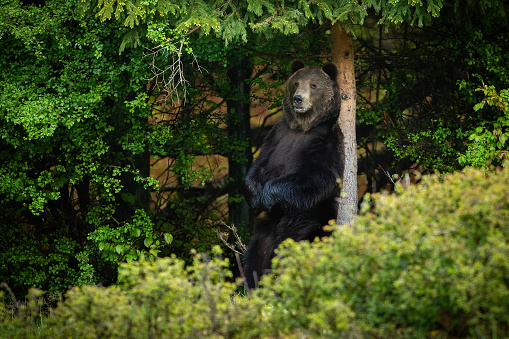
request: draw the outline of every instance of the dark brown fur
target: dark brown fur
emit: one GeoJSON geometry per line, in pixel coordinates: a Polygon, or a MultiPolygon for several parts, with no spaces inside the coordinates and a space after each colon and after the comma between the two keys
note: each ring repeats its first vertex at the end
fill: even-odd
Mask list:
{"type": "Polygon", "coordinates": [[[243,260],[244,271],[248,286],[252,288],[256,286],[255,277],[259,278],[268,269],[275,250],[280,243],[289,237],[295,240],[310,240],[328,234],[323,229],[330,219],[336,219],[337,207],[336,199],[340,192],[336,179],[342,179],[344,164],[343,136],[336,123],[340,107],[339,88],[335,80],[337,72],[335,65],[328,64],[323,67],[306,67],[300,62],[293,62],[292,67],[292,75],[286,83],[283,105],[284,111],[283,121],[276,125],[267,137],[258,158],[253,165],[246,177],[246,197],[251,206],[265,212],[264,216],[258,220],[255,231],[243,260]]]}
{"type": "Polygon", "coordinates": [[[297,61],[292,64],[292,69],[293,73],[286,83],[285,90],[285,94],[283,99],[284,119],[292,129],[300,131],[307,131],[313,127],[325,121],[332,120],[337,120],[339,114],[340,102],[339,86],[336,82],[337,69],[335,65],[331,64],[327,64],[322,68],[316,66],[304,67],[303,63],[297,61]],[[297,94],[303,95],[305,112],[297,112],[295,108],[294,97],[297,94]]]}

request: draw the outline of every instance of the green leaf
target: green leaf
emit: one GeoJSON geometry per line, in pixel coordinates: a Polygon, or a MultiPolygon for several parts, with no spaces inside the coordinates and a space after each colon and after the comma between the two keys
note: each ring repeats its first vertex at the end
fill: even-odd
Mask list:
{"type": "Polygon", "coordinates": [[[136,260],[138,257],[138,255],[137,255],[135,250],[131,249],[128,254],[127,254],[125,258],[127,262],[131,262],[129,261],[136,260]]]}
{"type": "Polygon", "coordinates": [[[133,204],[135,203],[135,196],[133,194],[129,193],[121,193],[120,196],[122,200],[128,203],[133,204]]]}
{"type": "Polygon", "coordinates": [[[152,249],[149,251],[150,257],[151,255],[150,259],[153,260],[161,251],[156,249],[152,249]]]}
{"type": "Polygon", "coordinates": [[[484,107],[484,103],[478,103],[474,105],[473,109],[476,111],[477,111],[483,108],[484,107]]]}
{"type": "Polygon", "coordinates": [[[145,237],[144,244],[147,247],[151,247],[149,246],[153,243],[153,239],[151,237],[147,237],[146,239],[145,237]]]}
{"type": "Polygon", "coordinates": [[[134,236],[136,237],[140,237],[142,230],[138,228],[137,228],[133,230],[134,236]]]}
{"type": "Polygon", "coordinates": [[[504,147],[503,146],[506,142],[508,138],[509,133],[505,133],[501,135],[499,139],[502,146],[500,147],[504,147]]]}
{"type": "Polygon", "coordinates": [[[121,245],[117,245],[115,249],[118,254],[122,254],[124,250],[123,246],[121,245]]]}
{"type": "Polygon", "coordinates": [[[172,235],[168,233],[164,233],[163,236],[164,236],[164,240],[167,244],[171,244],[173,240],[173,236],[172,235]]]}

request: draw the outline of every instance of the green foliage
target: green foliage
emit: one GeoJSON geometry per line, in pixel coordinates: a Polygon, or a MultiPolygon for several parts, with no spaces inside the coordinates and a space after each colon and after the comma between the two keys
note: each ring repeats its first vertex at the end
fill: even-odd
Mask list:
{"type": "Polygon", "coordinates": [[[3,36],[0,40],[0,136],[0,196],[1,206],[0,229],[10,236],[2,242],[3,264],[1,280],[7,281],[17,293],[25,292],[26,286],[35,286],[52,291],[65,291],[69,285],[108,280],[100,269],[103,265],[98,259],[98,250],[86,243],[87,234],[95,227],[111,223],[112,216],[126,223],[128,215],[120,216],[115,205],[128,186],[143,186],[148,183],[144,169],[131,164],[141,149],[145,150],[146,146],[140,146],[133,152],[128,151],[133,148],[125,140],[139,139],[138,134],[145,134],[147,129],[138,129],[140,116],[146,120],[149,115],[146,102],[142,105],[136,102],[126,105],[135,94],[144,91],[141,76],[144,72],[139,53],[129,54],[122,60],[118,60],[116,43],[120,43],[118,27],[102,25],[96,20],[73,21],[74,3],[65,1],[47,1],[44,6],[25,6],[16,2],[1,8],[3,36]]]}
{"type": "MultiPolygon", "coordinates": [[[[41,327],[45,320],[43,311],[44,301],[41,297],[43,292],[35,289],[31,289],[28,295],[25,303],[20,303],[12,299],[8,301],[4,291],[0,291],[0,336],[7,339],[28,338],[38,338],[41,334],[41,327]]],[[[1,283],[0,286],[3,289],[8,287],[5,283],[1,283]]]]}
{"type": "Polygon", "coordinates": [[[48,317],[41,317],[37,292],[28,304],[32,317],[27,317],[26,307],[11,313],[6,305],[0,305],[0,333],[9,338],[23,332],[25,337],[80,338],[84,337],[119,338],[173,337],[186,338],[276,338],[341,338],[345,337],[418,338],[452,337],[471,338],[505,337],[509,332],[509,283],[509,198],[506,191],[509,186],[509,170],[487,173],[482,170],[467,169],[462,173],[426,177],[420,186],[398,186],[394,195],[376,194],[365,200],[362,214],[351,227],[337,227],[332,236],[312,243],[287,241],[281,246],[273,263],[273,274],[265,275],[261,282],[262,288],[240,296],[237,285],[233,283],[228,259],[221,259],[221,252],[217,247],[212,258],[197,254],[189,267],[176,257],[123,264],[119,273],[119,285],[106,288],[87,286],[74,288],[48,317]]]}
{"type": "MultiPolygon", "coordinates": [[[[404,22],[421,26],[431,23],[433,19],[439,16],[444,6],[444,0],[422,2],[418,1],[380,1],[368,0],[356,2],[346,0],[340,1],[325,0],[319,1],[305,1],[299,0],[280,2],[276,1],[258,0],[245,3],[233,1],[218,6],[214,1],[203,1],[198,3],[184,0],[175,1],[165,0],[124,2],[113,0],[107,1],[101,0],[97,1],[83,1],[82,9],[84,13],[90,6],[96,6],[98,10],[97,15],[103,20],[110,20],[114,15],[117,20],[122,20],[126,26],[133,27],[167,18],[179,32],[184,32],[195,26],[200,26],[204,34],[208,34],[212,31],[227,42],[240,39],[247,42],[247,31],[248,27],[256,31],[271,35],[270,30],[279,31],[286,35],[296,33],[311,20],[321,24],[327,20],[349,24],[362,24],[370,9],[374,10],[380,17],[379,24],[400,24],[404,22]]],[[[504,11],[501,2],[484,1],[478,4],[484,8],[497,8],[496,15],[501,15],[504,11]]],[[[453,8],[458,12],[458,3],[453,8]]]]}
{"type": "MultiPolygon", "coordinates": [[[[347,319],[353,315],[341,302],[333,302],[322,308],[313,301],[314,294],[307,296],[304,301],[298,299],[306,293],[294,295],[291,290],[288,295],[282,285],[273,289],[268,288],[254,293],[251,298],[237,293],[237,284],[233,283],[228,259],[220,259],[220,250],[216,247],[212,258],[196,253],[192,264],[186,267],[184,261],[174,258],[162,258],[152,262],[133,262],[122,265],[119,274],[119,285],[106,288],[89,286],[77,287],[67,293],[64,301],[38,326],[34,325],[34,320],[24,317],[24,312],[18,312],[18,316],[12,316],[5,305],[0,305],[1,316],[0,331],[10,337],[15,334],[24,333],[25,337],[79,338],[88,337],[115,338],[145,338],[149,337],[166,338],[266,338],[276,336],[292,337],[297,333],[311,337],[335,337],[339,334],[345,334],[348,329],[347,319]]],[[[36,317],[41,315],[40,308],[31,307],[30,312],[36,317]]],[[[31,299],[31,304],[41,305],[38,295],[31,299]]]]}
{"type": "Polygon", "coordinates": [[[273,260],[274,274],[262,278],[260,291],[256,291],[255,298],[260,298],[267,303],[267,325],[275,337],[280,335],[291,337],[294,332],[303,337],[316,338],[337,338],[354,336],[357,331],[355,321],[355,314],[344,301],[340,293],[342,276],[338,275],[337,261],[330,257],[330,249],[315,250],[313,245],[307,242],[298,244],[287,240],[278,252],[280,257],[273,260]]]}
{"type": "MultiPolygon", "coordinates": [[[[160,183],[150,177],[150,155],[174,159],[167,170],[170,176],[177,175],[182,185],[176,189],[182,190],[211,180],[211,169],[203,167],[190,169],[196,154],[207,155],[229,151],[230,145],[221,144],[221,119],[196,112],[194,117],[176,114],[175,119],[159,121],[157,96],[161,94],[156,87],[147,87],[146,79],[151,78],[141,50],[127,50],[119,57],[118,49],[127,30],[117,23],[103,22],[93,16],[75,17],[77,2],[62,0],[51,0],[40,6],[26,5],[13,0],[0,7],[0,187],[0,231],[6,235],[0,243],[2,256],[0,281],[7,281],[16,294],[24,295],[29,286],[63,292],[71,285],[113,283],[116,279],[116,267],[120,262],[148,257],[154,258],[160,250],[171,245],[173,235],[160,229],[172,211],[149,213],[150,192],[156,190],[160,183]]],[[[200,211],[193,210],[195,225],[200,211]]],[[[139,43],[148,43],[142,33],[139,43]]],[[[244,146],[232,141],[232,148],[244,146]]]]}
{"type": "Polygon", "coordinates": [[[486,163],[497,166],[503,164],[503,159],[506,128],[504,109],[495,105],[479,105],[483,100],[487,103],[491,96],[497,102],[505,100],[494,93],[482,95],[484,83],[499,89],[507,89],[509,85],[507,47],[507,27],[497,26],[497,34],[492,34],[495,24],[465,31],[463,27],[437,24],[429,28],[419,29],[394,30],[380,37],[380,41],[366,41],[381,44],[373,53],[359,64],[369,72],[361,86],[373,89],[368,95],[376,93],[376,102],[360,101],[359,122],[372,131],[366,144],[381,141],[392,151],[397,158],[416,163],[428,171],[450,172],[467,166],[486,167],[486,163]],[[395,51],[392,43],[401,42],[400,47],[395,51]],[[494,136],[488,136],[494,131],[494,136]]]}
{"type": "Polygon", "coordinates": [[[54,31],[45,31],[44,18],[50,14],[56,18],[69,16],[68,8],[64,7],[58,9],[48,6],[44,11],[32,9],[31,17],[43,16],[38,39],[45,42],[40,57],[28,54],[14,34],[5,35],[2,39],[2,73],[0,79],[2,90],[0,105],[2,112],[2,146],[1,158],[5,160],[0,175],[2,197],[13,198],[27,202],[27,206],[35,213],[42,212],[44,203],[60,198],[60,190],[65,183],[80,181],[86,175],[95,175],[104,180],[98,188],[115,192],[118,186],[104,177],[104,167],[100,165],[100,159],[108,153],[111,147],[109,137],[116,128],[110,121],[113,108],[103,104],[104,100],[126,95],[136,87],[124,87],[118,80],[123,72],[137,71],[138,64],[110,66],[114,59],[111,54],[107,56],[107,48],[113,48],[100,39],[111,30],[104,27],[89,29],[82,35],[71,24],[66,28],[57,26],[60,22],[54,22],[54,31]],[[54,157],[45,169],[38,167],[39,163],[50,162],[45,160],[54,157]],[[28,173],[36,170],[41,175],[35,176],[28,173]],[[65,152],[55,152],[55,148],[59,148],[65,152]],[[81,60],[88,60],[87,65],[82,64],[81,60]]]}
{"type": "Polygon", "coordinates": [[[166,219],[161,220],[161,225],[157,228],[162,231],[172,235],[172,246],[161,254],[166,255],[177,254],[182,258],[186,258],[188,263],[190,259],[189,254],[194,250],[201,252],[206,252],[210,250],[210,245],[219,243],[217,236],[218,222],[222,216],[217,214],[217,212],[212,210],[206,211],[200,211],[198,216],[195,209],[202,204],[199,198],[193,198],[189,199],[181,198],[176,198],[169,201],[169,207],[172,212],[166,219]]]}
{"type": "Polygon", "coordinates": [[[0,245],[3,250],[0,254],[0,275],[4,281],[8,276],[8,282],[13,286],[19,287],[24,286],[45,287],[49,293],[53,293],[66,290],[69,285],[76,282],[79,270],[72,266],[75,255],[79,247],[77,243],[66,235],[63,231],[39,235],[35,233],[32,227],[28,225],[24,228],[9,228],[0,241],[0,245]]]}
{"type": "Polygon", "coordinates": [[[332,237],[313,244],[287,242],[279,251],[280,258],[275,269],[276,278],[266,279],[265,284],[287,284],[292,292],[302,289],[309,291],[320,290],[319,298],[314,298],[319,306],[341,299],[355,314],[355,319],[362,330],[378,337],[431,337],[433,333],[460,337],[475,336],[480,337],[503,336],[508,334],[509,286],[507,280],[509,272],[509,199],[506,191],[509,186],[509,170],[486,175],[484,171],[469,169],[462,173],[443,176],[427,177],[422,184],[408,187],[398,186],[394,195],[378,194],[365,201],[363,216],[358,217],[351,228],[339,228],[332,237]],[[368,211],[373,204],[376,210],[368,211]]]}
{"type": "Polygon", "coordinates": [[[469,137],[471,141],[464,155],[460,156],[459,163],[479,167],[483,167],[488,168],[489,166],[501,164],[504,160],[509,158],[509,89],[502,89],[499,94],[494,87],[485,85],[478,90],[483,92],[485,99],[474,106],[474,110],[478,111],[483,109],[485,105],[490,106],[502,113],[496,114],[489,120],[482,122],[469,137]]]}
{"type": "Polygon", "coordinates": [[[113,228],[109,226],[100,226],[88,235],[88,239],[96,243],[99,250],[105,260],[115,263],[126,261],[127,262],[134,260],[145,259],[154,260],[157,255],[161,252],[160,248],[166,244],[170,244],[173,238],[171,234],[165,233],[160,236],[156,233],[151,219],[144,210],[136,210],[131,222],[127,222],[113,228]]]}
{"type": "MultiPolygon", "coordinates": [[[[55,310],[53,316],[47,320],[42,332],[44,336],[56,338],[81,338],[85,337],[118,338],[145,338],[149,337],[166,338],[175,337],[182,338],[215,337],[243,338],[245,332],[248,336],[251,330],[247,325],[251,316],[247,315],[249,299],[239,296],[234,296],[235,284],[228,281],[231,277],[228,260],[214,257],[209,259],[196,254],[193,264],[186,269],[183,261],[174,257],[159,259],[153,263],[145,262],[133,262],[123,265],[119,274],[120,286],[105,288],[86,286],[69,291],[66,296],[66,301],[55,310]]],[[[219,255],[218,248],[215,255],[219,255]]]]}
{"type": "MultiPolygon", "coordinates": [[[[81,12],[83,16],[92,8],[102,20],[109,20],[113,17],[133,30],[125,36],[121,47],[139,44],[139,29],[148,25],[149,36],[161,46],[170,50],[181,50],[182,43],[187,44],[185,35],[199,28],[200,35],[208,35],[212,33],[227,44],[239,41],[246,43],[251,32],[258,33],[269,39],[274,38],[275,34],[289,35],[301,33],[302,28],[312,23],[322,24],[326,22],[343,24],[350,33],[354,34],[354,25],[363,24],[370,11],[374,11],[379,19],[378,24],[388,26],[392,24],[399,25],[406,23],[419,26],[428,25],[441,14],[445,2],[441,0],[423,2],[419,1],[383,1],[375,0],[353,1],[348,0],[336,1],[332,0],[312,1],[295,0],[282,2],[278,1],[258,0],[245,2],[239,1],[229,1],[219,6],[215,1],[163,0],[145,1],[88,0],[80,2],[81,12]]],[[[501,1],[483,1],[477,5],[484,9],[497,9],[489,13],[495,17],[504,17],[504,9],[501,1]]],[[[449,5],[456,14],[465,10],[457,3],[449,5]]]]}

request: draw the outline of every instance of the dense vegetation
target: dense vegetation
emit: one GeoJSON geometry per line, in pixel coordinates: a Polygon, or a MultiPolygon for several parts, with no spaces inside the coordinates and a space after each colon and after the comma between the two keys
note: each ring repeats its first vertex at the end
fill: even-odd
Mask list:
{"type": "Polygon", "coordinates": [[[154,258],[165,244],[172,243],[171,251],[187,255],[192,248],[202,251],[209,250],[216,238],[214,227],[221,216],[208,210],[217,195],[203,198],[201,190],[190,190],[191,183],[205,181],[218,166],[205,164],[203,168],[191,169],[196,155],[235,155],[243,144],[235,141],[227,141],[221,125],[226,119],[215,110],[216,104],[202,105],[210,90],[193,89],[193,99],[172,113],[172,117],[163,119],[162,102],[148,99],[159,94],[155,84],[146,81],[151,76],[140,49],[129,50],[119,55],[119,47],[127,30],[114,23],[102,23],[92,15],[78,21],[74,2],[52,1],[42,7],[24,6],[15,1],[2,6],[0,61],[2,68],[0,76],[1,143],[0,194],[0,226],[3,236],[0,242],[0,280],[5,281],[18,293],[26,292],[28,286],[36,286],[52,292],[63,291],[73,285],[116,282],[117,263],[145,257],[154,258]],[[167,163],[160,182],[150,177],[150,166],[156,158],[167,163]]]}
{"type": "Polygon", "coordinates": [[[380,337],[390,332],[413,336],[447,333],[475,336],[508,335],[504,314],[508,271],[502,259],[507,257],[507,202],[473,203],[497,198],[497,190],[507,189],[507,170],[482,181],[482,172],[451,176],[444,189],[437,182],[395,192],[395,198],[381,195],[369,202],[376,212],[360,218],[355,228],[339,230],[332,239],[316,244],[288,244],[277,267],[278,278],[249,298],[233,295],[237,288],[233,281],[239,274],[232,251],[218,240],[218,232],[231,243],[235,242],[224,223],[233,223],[246,242],[254,214],[242,199],[241,182],[267,131],[279,117],[282,90],[290,61],[297,58],[319,65],[334,58],[331,54],[331,23],[342,22],[353,40],[356,60],[358,173],[364,192],[394,191],[395,183],[408,174],[410,182],[418,182],[423,174],[456,172],[471,166],[494,172],[509,158],[509,14],[505,1],[450,2],[338,1],[285,1],[285,10],[279,1],[228,2],[168,0],[126,2],[53,0],[43,1],[6,0],[0,4],[0,228],[0,279],[8,307],[28,294],[30,286],[45,290],[45,308],[73,286],[84,286],[66,294],[69,303],[57,308],[54,319],[26,313],[11,319],[11,310],[3,309],[2,328],[15,337],[21,320],[29,333],[68,331],[78,321],[86,331],[99,319],[110,319],[94,329],[110,333],[137,328],[162,335],[170,330],[185,336],[202,335],[291,336],[303,333],[310,336],[371,333],[380,337]],[[167,315],[162,295],[185,317],[206,317],[162,328],[153,311],[167,315]],[[95,302],[97,298],[125,305],[121,319],[95,302]],[[169,292],[179,282],[187,301],[169,292]],[[98,309],[97,320],[84,310],[81,302],[98,309]],[[173,255],[177,257],[140,264],[135,262],[173,255]],[[217,259],[200,261],[195,253],[206,253],[217,259]],[[306,262],[305,257],[323,258],[325,252],[329,261],[306,262]],[[223,246],[222,256],[214,257],[212,247],[223,246]],[[193,302],[204,311],[187,314],[193,302]],[[142,309],[139,319],[130,318],[135,307],[142,309]],[[290,285],[315,283],[304,291],[290,285]],[[399,209],[382,212],[389,201],[399,209]],[[85,287],[98,284],[112,288],[85,287]]]}
{"type": "Polygon", "coordinates": [[[175,257],[158,259],[154,262],[132,262],[121,266],[118,285],[106,288],[89,286],[77,287],[68,292],[64,301],[46,317],[41,317],[36,290],[26,306],[21,306],[17,318],[3,305],[0,332],[4,337],[101,338],[282,338],[399,337],[506,337],[509,333],[509,260],[509,197],[507,193],[509,170],[487,174],[481,170],[470,170],[450,175],[425,177],[420,185],[405,186],[398,184],[394,195],[375,194],[365,203],[363,211],[351,228],[338,228],[330,238],[315,243],[287,241],[279,250],[272,274],[262,278],[263,287],[247,295],[239,294],[237,285],[232,282],[228,259],[222,259],[221,252],[217,247],[211,257],[196,254],[193,264],[189,266],[175,257]]]}

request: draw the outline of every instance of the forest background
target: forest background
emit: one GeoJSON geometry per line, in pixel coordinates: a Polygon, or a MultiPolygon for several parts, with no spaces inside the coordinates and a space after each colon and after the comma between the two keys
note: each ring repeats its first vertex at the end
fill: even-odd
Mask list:
{"type": "Polygon", "coordinates": [[[359,195],[393,189],[394,183],[407,174],[415,183],[423,174],[458,171],[468,166],[490,169],[502,165],[509,153],[509,46],[508,5],[502,1],[428,1],[424,2],[372,1],[289,1],[284,3],[265,1],[132,1],[1,1],[0,14],[0,279],[20,297],[33,285],[51,293],[62,292],[73,286],[116,283],[119,263],[174,254],[191,263],[191,249],[207,253],[229,229],[224,224],[234,224],[243,239],[248,239],[254,214],[245,203],[241,193],[242,180],[270,127],[280,119],[283,86],[291,60],[300,59],[311,65],[333,60],[333,25],[337,25],[351,41],[355,55],[356,119],[359,195]]]}

